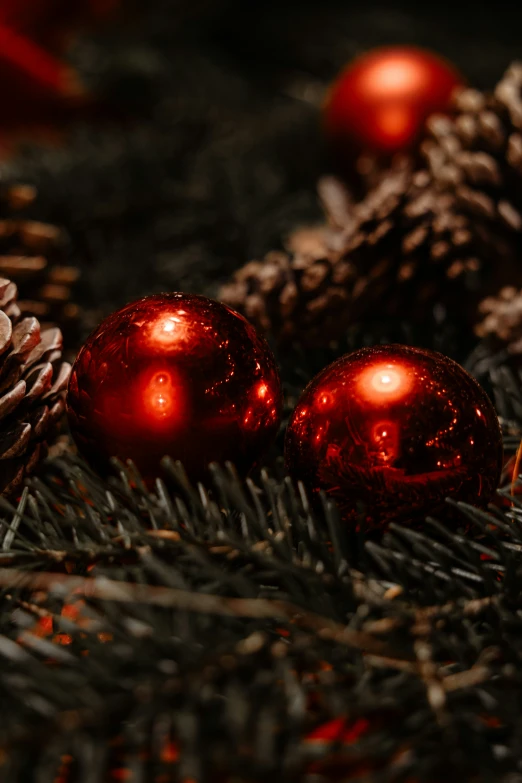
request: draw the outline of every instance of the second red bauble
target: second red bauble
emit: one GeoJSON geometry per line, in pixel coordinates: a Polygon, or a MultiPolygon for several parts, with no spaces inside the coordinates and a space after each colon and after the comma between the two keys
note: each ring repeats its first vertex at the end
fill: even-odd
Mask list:
{"type": "Polygon", "coordinates": [[[452,93],[463,84],[463,79],[451,65],[431,52],[411,47],[389,47],[372,51],[359,57],[344,70],[332,87],[325,106],[324,118],[326,132],[341,152],[347,155],[363,151],[386,155],[409,150],[417,141],[423,130],[426,120],[432,114],[450,110],[452,93]]]}
{"type": "Polygon", "coordinates": [[[147,480],[160,474],[160,461],[165,454],[181,461],[192,480],[204,477],[209,463],[233,461],[240,473],[247,473],[274,438],[279,427],[281,404],[281,386],[274,358],[266,342],[246,319],[218,302],[199,296],[179,293],[151,296],[128,305],[106,319],[91,336],[80,352],[72,371],[67,402],[71,430],[80,451],[95,468],[106,471],[110,457],[133,460],[147,480]]]}
{"type": "Polygon", "coordinates": [[[407,522],[437,511],[448,497],[474,504],[485,504],[498,487],[502,463],[502,441],[498,419],[489,398],[477,382],[454,361],[435,352],[398,345],[390,345],[359,350],[338,360],[319,374],[305,390],[292,416],[286,436],[285,455],[288,471],[314,493],[323,490],[337,501],[345,519],[356,525],[375,527],[394,521],[407,522]]]}

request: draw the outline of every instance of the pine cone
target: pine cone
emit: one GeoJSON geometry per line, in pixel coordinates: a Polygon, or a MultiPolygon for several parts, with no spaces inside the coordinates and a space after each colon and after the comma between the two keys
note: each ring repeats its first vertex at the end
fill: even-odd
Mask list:
{"type": "Polygon", "coordinates": [[[483,320],[476,326],[476,332],[479,337],[490,338],[513,354],[522,354],[522,291],[512,287],[506,287],[500,291],[497,296],[486,297],[479,306],[479,310],[484,316],[483,320]]]}
{"type": "Polygon", "coordinates": [[[480,256],[494,274],[489,280],[489,287],[497,291],[511,279],[520,277],[520,255],[522,251],[522,63],[511,65],[491,96],[470,89],[462,91],[456,98],[456,114],[454,118],[433,117],[428,124],[429,138],[423,143],[423,151],[430,174],[436,186],[453,196],[453,212],[461,214],[480,251],[480,256]]]}
{"type": "Polygon", "coordinates": [[[522,251],[522,66],[512,66],[491,97],[467,89],[458,96],[454,118],[432,118],[422,151],[427,166],[415,170],[406,163],[390,171],[364,199],[355,205],[340,195],[341,184],[328,180],[320,185],[328,222],[312,231],[298,230],[289,240],[286,252],[270,253],[264,261],[246,264],[221,291],[221,298],[284,342],[298,335],[306,342],[337,338],[349,324],[370,316],[401,317],[407,312],[409,321],[424,320],[437,302],[442,303],[460,319],[476,322],[478,301],[483,290],[498,290],[509,281],[522,284],[522,268],[519,261],[522,251]]]}
{"type": "Polygon", "coordinates": [[[265,330],[275,333],[283,342],[297,335],[314,342],[337,337],[347,325],[377,311],[379,317],[402,316],[407,305],[409,318],[423,317],[427,306],[448,279],[462,278],[478,270],[477,249],[461,215],[453,213],[451,197],[433,188],[430,176],[426,171],[413,172],[405,167],[394,170],[359,204],[349,207],[347,200],[344,218],[339,208],[339,183],[330,180],[320,184],[329,219],[328,224],[310,231],[302,229],[294,233],[287,244],[288,252],[270,253],[263,262],[251,262],[237,272],[220,294],[224,301],[239,310],[265,330]]]}
{"type": "Polygon", "coordinates": [[[26,474],[30,473],[46,454],[48,442],[55,436],[65,406],[64,397],[71,367],[61,360],[62,335],[58,327],[41,330],[39,321],[34,317],[23,317],[18,306],[16,285],[8,280],[0,278],[0,494],[11,495],[17,492],[26,474]]]}
{"type": "Polygon", "coordinates": [[[71,301],[73,288],[79,277],[79,270],[65,262],[67,244],[61,231],[56,226],[27,218],[26,213],[33,203],[37,194],[33,186],[8,186],[0,195],[0,276],[10,279],[18,286],[20,298],[18,304],[21,313],[36,316],[46,325],[57,325],[63,328],[68,337],[75,331],[79,317],[79,307],[71,301]]]}

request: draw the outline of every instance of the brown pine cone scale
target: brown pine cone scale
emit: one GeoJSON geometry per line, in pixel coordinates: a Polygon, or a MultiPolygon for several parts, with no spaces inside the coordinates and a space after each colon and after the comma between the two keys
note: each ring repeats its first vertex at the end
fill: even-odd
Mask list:
{"type": "Polygon", "coordinates": [[[25,476],[30,473],[46,453],[48,444],[55,436],[65,408],[64,397],[70,373],[70,365],[61,361],[62,335],[58,328],[42,330],[36,317],[22,317],[17,304],[17,287],[8,280],[0,279],[0,492],[5,495],[11,495],[19,490],[25,476]]]}
{"type": "Polygon", "coordinates": [[[56,226],[26,217],[24,211],[31,207],[37,196],[36,188],[17,185],[4,188],[0,198],[0,275],[15,282],[19,290],[18,305],[22,313],[36,315],[42,322],[66,327],[67,334],[73,336],[80,314],[79,308],[72,300],[74,288],[79,278],[79,269],[65,262],[67,246],[63,232],[56,226]]]}

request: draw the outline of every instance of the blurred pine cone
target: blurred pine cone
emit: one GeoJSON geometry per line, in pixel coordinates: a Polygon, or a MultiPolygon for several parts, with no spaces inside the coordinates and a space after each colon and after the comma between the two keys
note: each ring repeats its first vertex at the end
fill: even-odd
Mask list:
{"type": "Polygon", "coordinates": [[[22,314],[36,315],[44,325],[58,325],[64,330],[69,342],[76,330],[79,319],[79,307],[71,301],[74,287],[79,277],[79,270],[65,261],[67,245],[64,235],[56,226],[30,219],[27,214],[37,195],[34,187],[23,185],[7,186],[0,193],[0,277],[5,277],[16,283],[20,296],[18,306],[22,314]]]}
{"type": "Polygon", "coordinates": [[[452,210],[462,215],[466,222],[467,230],[474,236],[482,261],[490,266],[495,278],[488,283],[497,290],[509,280],[509,274],[520,275],[520,255],[522,251],[522,63],[510,67],[491,95],[486,95],[471,89],[464,90],[456,97],[456,113],[455,118],[433,117],[428,125],[429,136],[423,144],[423,153],[434,184],[453,197],[452,210]]]}
{"type": "Polygon", "coordinates": [[[492,339],[495,344],[507,349],[509,353],[520,355],[522,351],[522,291],[509,286],[502,289],[497,296],[488,296],[480,303],[479,311],[484,318],[477,324],[476,332],[479,337],[492,339]]]}
{"type": "Polygon", "coordinates": [[[342,184],[331,180],[321,183],[320,192],[326,209],[327,223],[313,230],[297,230],[287,242],[287,252],[270,253],[263,261],[246,264],[220,292],[221,298],[282,341],[298,336],[306,342],[336,339],[349,324],[367,317],[401,317],[407,311],[409,321],[423,320],[437,302],[443,304],[457,316],[475,323],[481,291],[498,290],[508,281],[522,284],[522,268],[518,262],[522,247],[522,65],[511,67],[490,98],[470,90],[463,90],[457,98],[454,118],[433,117],[429,124],[428,136],[422,148],[425,166],[416,170],[406,162],[391,170],[361,202],[352,205],[347,194],[340,196],[342,184]]]}
{"type": "Polygon", "coordinates": [[[47,452],[47,445],[56,434],[65,407],[64,396],[71,368],[69,364],[61,361],[62,334],[58,328],[41,329],[39,321],[34,317],[22,317],[17,301],[17,287],[13,282],[0,278],[0,494],[11,495],[17,492],[26,474],[30,473],[47,452]]]}
{"type": "Polygon", "coordinates": [[[347,325],[371,314],[382,318],[403,316],[405,306],[411,320],[424,317],[427,309],[448,279],[465,278],[470,282],[479,267],[478,250],[462,216],[452,211],[452,198],[434,189],[427,171],[412,172],[407,168],[394,169],[361,203],[348,207],[342,223],[338,211],[330,206],[340,201],[337,191],[342,187],[337,181],[322,182],[321,188],[329,220],[327,225],[311,230],[300,229],[291,236],[287,244],[288,252],[270,253],[262,262],[252,262],[236,272],[232,280],[221,289],[220,296],[224,301],[242,312],[264,330],[272,332],[283,342],[296,336],[315,342],[337,337],[347,325]]]}

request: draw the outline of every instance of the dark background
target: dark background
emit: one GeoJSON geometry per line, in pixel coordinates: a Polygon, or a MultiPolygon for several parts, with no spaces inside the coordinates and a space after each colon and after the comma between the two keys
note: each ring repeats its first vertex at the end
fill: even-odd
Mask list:
{"type": "Polygon", "coordinates": [[[491,88],[512,60],[521,56],[522,9],[511,3],[482,3],[467,10],[454,3],[383,3],[328,0],[214,1],[172,2],[154,0],[130,4],[118,23],[76,40],[67,54],[98,98],[98,110],[74,124],[65,146],[28,148],[6,168],[9,176],[37,183],[41,195],[36,214],[64,225],[70,235],[72,256],[83,268],[83,283],[77,294],[84,305],[106,313],[126,301],[154,291],[179,289],[211,293],[235,268],[281,244],[286,233],[297,225],[321,219],[314,186],[318,176],[332,167],[320,131],[320,106],[329,82],[346,62],[362,51],[382,44],[405,43],[428,47],[450,59],[474,86],[491,88]]]}

